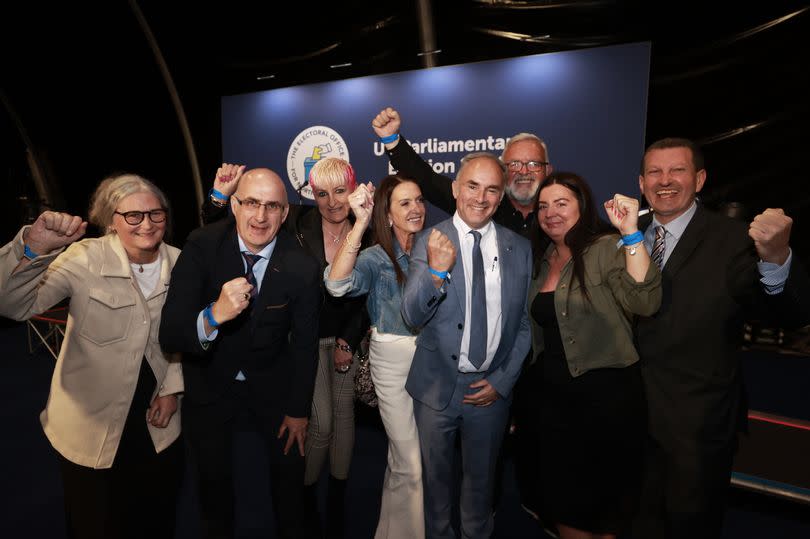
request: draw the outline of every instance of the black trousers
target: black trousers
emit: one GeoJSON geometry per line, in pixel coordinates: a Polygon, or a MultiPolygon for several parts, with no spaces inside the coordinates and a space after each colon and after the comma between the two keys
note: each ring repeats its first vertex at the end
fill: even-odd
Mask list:
{"type": "Polygon", "coordinates": [[[639,514],[633,524],[632,537],[636,539],[719,539],[722,535],[722,529],[730,486],[733,461],[737,443],[736,438],[725,443],[704,444],[685,436],[670,442],[671,447],[664,447],[648,435],[645,452],[643,487],[639,514]]]}
{"type": "Polygon", "coordinates": [[[541,443],[549,443],[548,439],[543,441],[538,424],[538,417],[540,405],[539,396],[542,380],[540,375],[541,369],[540,361],[530,363],[530,356],[524,364],[524,368],[513,390],[513,399],[512,412],[516,428],[514,436],[514,456],[515,476],[521,504],[536,513],[540,513],[540,475],[538,457],[538,449],[541,443]]]}
{"type": "Polygon", "coordinates": [[[156,453],[145,420],[150,398],[156,382],[148,364],[143,360],[134,399],[131,405],[113,465],[108,469],[94,469],[76,464],[57,454],[63,483],[67,534],[70,539],[133,539],[147,537],[151,539],[173,539],[175,531],[176,502],[183,474],[183,455],[182,444],[179,440],[160,453],[156,453]]]}
{"type": "Polygon", "coordinates": [[[235,430],[249,427],[259,433],[266,444],[269,468],[271,497],[279,538],[300,539],[305,537],[303,502],[304,459],[294,444],[285,456],[283,450],[287,437],[278,440],[278,432],[284,417],[279,409],[255,404],[250,397],[248,382],[235,382],[232,393],[213,404],[199,405],[185,403],[183,414],[183,430],[193,468],[196,474],[200,507],[202,537],[209,539],[231,539],[235,533],[235,505],[233,459],[233,437],[235,430]]]}

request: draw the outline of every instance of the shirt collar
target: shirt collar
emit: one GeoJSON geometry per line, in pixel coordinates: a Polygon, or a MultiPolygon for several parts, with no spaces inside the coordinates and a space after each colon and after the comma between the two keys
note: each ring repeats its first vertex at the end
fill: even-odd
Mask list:
{"type": "MultiPolygon", "coordinates": [[[[697,206],[694,200],[691,205],[684,213],[668,223],[663,225],[667,233],[677,239],[681,239],[680,238],[696,212],[697,206]]],[[[654,215],[652,225],[654,230],[656,226],[661,226],[661,224],[654,215]]]]}
{"type": "MultiPolygon", "coordinates": [[[[459,232],[462,240],[473,229],[462,220],[457,211],[453,214],[453,221],[454,225],[459,232]]],[[[482,238],[486,237],[494,228],[491,218],[485,226],[475,230],[481,233],[482,238]]]]}
{"type": "Polygon", "coordinates": [[[268,259],[269,260],[273,252],[276,242],[278,236],[274,237],[272,241],[260,251],[257,253],[252,253],[246,246],[241,236],[237,233],[238,242],[240,251],[240,253],[244,253],[253,254],[257,255],[264,259],[268,259]]]}

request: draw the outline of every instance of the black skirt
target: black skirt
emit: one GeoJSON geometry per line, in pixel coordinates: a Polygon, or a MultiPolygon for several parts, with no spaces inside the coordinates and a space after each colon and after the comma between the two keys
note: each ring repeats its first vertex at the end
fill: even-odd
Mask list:
{"type": "Polygon", "coordinates": [[[539,457],[541,514],[553,522],[596,533],[619,533],[627,529],[637,509],[640,490],[643,442],[646,425],[646,406],[640,372],[637,364],[626,368],[594,369],[575,378],[570,375],[556,317],[553,292],[538,294],[531,305],[532,316],[543,329],[545,350],[538,358],[541,383],[537,414],[540,433],[539,457]]]}

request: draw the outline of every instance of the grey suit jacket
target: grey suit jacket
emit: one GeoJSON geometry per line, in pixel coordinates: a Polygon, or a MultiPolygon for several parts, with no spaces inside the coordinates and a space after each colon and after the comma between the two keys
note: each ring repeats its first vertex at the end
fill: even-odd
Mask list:
{"type": "MultiPolygon", "coordinates": [[[[417,339],[417,347],[407,382],[406,388],[413,398],[436,410],[443,410],[450,401],[458,373],[458,364],[465,318],[465,282],[458,233],[451,218],[440,223],[434,227],[449,237],[454,244],[458,254],[450,278],[441,289],[436,289],[428,269],[426,247],[430,230],[424,231],[416,241],[412,252],[408,278],[403,297],[402,314],[407,324],[421,330],[417,339]]],[[[498,258],[501,271],[501,286],[502,322],[500,343],[485,377],[502,398],[509,398],[531,343],[527,301],[531,270],[531,247],[527,240],[495,223],[498,247],[498,258]]]]}

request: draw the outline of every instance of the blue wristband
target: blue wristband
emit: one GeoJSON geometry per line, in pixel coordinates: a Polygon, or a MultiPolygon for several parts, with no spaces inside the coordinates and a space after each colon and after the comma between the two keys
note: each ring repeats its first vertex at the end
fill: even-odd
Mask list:
{"type": "Polygon", "coordinates": [[[399,135],[400,134],[396,133],[385,137],[381,137],[379,140],[385,144],[391,143],[399,139],[399,135]]]}
{"type": "Polygon", "coordinates": [[[622,237],[622,243],[625,245],[631,245],[639,243],[644,240],[644,236],[641,231],[636,231],[635,233],[628,235],[622,237]]]}
{"type": "Polygon", "coordinates": [[[217,199],[224,202],[228,200],[228,197],[219,191],[213,188],[212,188],[210,192],[210,196],[212,196],[217,199]]]}
{"type": "Polygon", "coordinates": [[[204,317],[208,323],[212,328],[217,328],[221,325],[214,319],[212,312],[212,305],[215,303],[213,302],[204,309],[203,313],[204,317]]]}
{"type": "Polygon", "coordinates": [[[37,253],[33,252],[27,244],[24,244],[24,257],[29,259],[32,260],[38,257],[37,253]]]}
{"type": "Polygon", "coordinates": [[[440,278],[441,279],[446,279],[449,272],[445,271],[439,271],[432,269],[434,268],[429,268],[429,272],[433,275],[440,278]]]}

